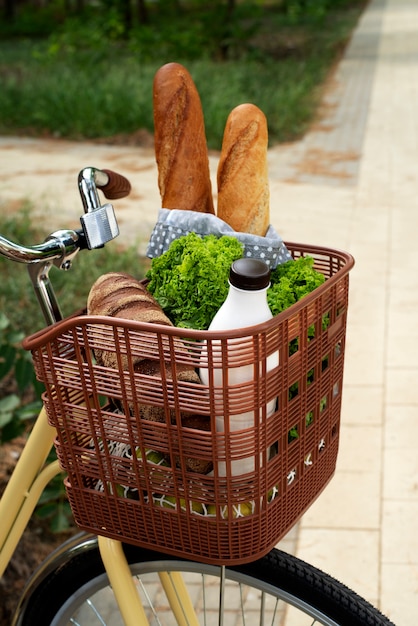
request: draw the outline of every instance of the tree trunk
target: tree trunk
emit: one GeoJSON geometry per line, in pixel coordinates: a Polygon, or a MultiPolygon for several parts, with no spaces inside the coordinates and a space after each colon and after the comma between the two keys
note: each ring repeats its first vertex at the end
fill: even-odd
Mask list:
{"type": "Polygon", "coordinates": [[[223,23],[223,41],[221,41],[219,47],[222,60],[227,60],[229,55],[229,51],[230,45],[229,40],[229,36],[231,32],[231,24],[236,6],[236,0],[227,0],[225,11],[225,17],[223,23]]]}
{"type": "Polygon", "coordinates": [[[145,0],[137,0],[137,6],[138,16],[140,24],[147,24],[149,21],[149,17],[147,8],[145,0]]]}
{"type": "Polygon", "coordinates": [[[125,28],[125,33],[127,33],[132,29],[133,21],[131,2],[130,0],[121,0],[121,4],[120,4],[122,11],[123,20],[125,28]]]}
{"type": "Polygon", "coordinates": [[[76,0],[76,10],[77,14],[81,14],[84,10],[84,6],[85,6],[84,0],[76,0]]]}
{"type": "Polygon", "coordinates": [[[3,14],[5,19],[11,21],[15,18],[15,4],[14,0],[4,0],[3,14]]]}

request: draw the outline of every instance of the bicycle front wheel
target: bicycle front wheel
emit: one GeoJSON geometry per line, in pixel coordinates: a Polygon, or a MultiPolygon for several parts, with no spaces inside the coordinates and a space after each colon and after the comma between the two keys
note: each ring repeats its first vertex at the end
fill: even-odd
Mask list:
{"type": "MultiPolygon", "coordinates": [[[[293,556],[275,549],[261,559],[249,564],[225,568],[223,577],[221,567],[192,562],[131,546],[124,546],[150,625],[169,626],[177,624],[241,626],[313,626],[389,626],[394,625],[373,606],[336,580],[293,556]],[[169,577],[176,572],[182,573],[194,607],[194,614],[184,614],[179,622],[175,619],[169,602],[161,586],[159,575],[165,571],[169,577]]],[[[25,626],[42,626],[93,625],[124,626],[102,565],[99,552],[95,550],[75,557],[50,575],[43,586],[29,602],[21,623],[25,626]]]]}

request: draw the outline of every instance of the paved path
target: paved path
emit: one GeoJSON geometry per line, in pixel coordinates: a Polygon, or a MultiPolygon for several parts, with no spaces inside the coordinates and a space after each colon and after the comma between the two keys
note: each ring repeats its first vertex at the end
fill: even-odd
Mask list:
{"type": "Polygon", "coordinates": [[[340,144],[342,152],[354,151],[359,160],[338,161],[340,177],[333,176],[336,166],[326,176],[301,173],[302,181],[294,185],[272,182],[276,203],[283,192],[278,226],[288,239],[295,237],[350,250],[357,260],[352,275],[340,454],[335,479],[305,515],[299,527],[297,546],[298,555],[332,573],[375,603],[399,626],[411,626],[416,623],[418,608],[418,458],[416,447],[418,432],[418,333],[416,324],[418,305],[417,251],[418,207],[418,91],[418,4],[413,0],[372,0],[334,77],[335,89],[324,99],[335,98],[335,107],[323,122],[325,128],[308,135],[300,149],[302,160],[313,148],[330,155],[330,161],[336,163],[340,144]],[[332,127],[331,134],[326,131],[326,122],[332,127]]]}
{"type": "MultiPolygon", "coordinates": [[[[418,254],[416,241],[418,226],[418,3],[414,0],[370,0],[345,55],[332,77],[322,105],[322,118],[300,143],[274,148],[269,152],[273,224],[286,239],[346,249],[357,258],[352,275],[340,455],[335,478],[284,543],[301,557],[331,573],[381,608],[399,626],[415,626],[418,609],[418,460],[418,332],[417,328],[418,292],[418,254]]],[[[54,229],[76,223],[80,205],[76,183],[77,172],[85,165],[114,168],[129,176],[133,184],[132,196],[117,203],[121,226],[121,241],[136,241],[143,251],[157,214],[159,200],[153,151],[144,149],[0,138],[0,201],[31,196],[39,214],[54,229]]],[[[211,156],[212,173],[215,181],[217,154],[211,156]]]]}

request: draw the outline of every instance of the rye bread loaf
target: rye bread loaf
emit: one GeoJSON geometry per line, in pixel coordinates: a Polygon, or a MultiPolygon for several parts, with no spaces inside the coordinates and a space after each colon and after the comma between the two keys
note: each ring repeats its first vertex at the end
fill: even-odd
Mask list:
{"type": "MultiPolygon", "coordinates": [[[[173,325],[151,293],[147,291],[145,285],[128,274],[120,272],[112,272],[101,276],[92,286],[88,297],[87,312],[90,315],[108,316],[142,322],[171,326],[173,325]]],[[[138,355],[130,355],[129,359],[137,371],[151,375],[158,375],[161,371],[161,365],[158,359],[157,344],[155,350],[156,357],[151,359],[138,355]]],[[[180,362],[176,362],[175,366],[177,379],[197,383],[201,382],[193,366],[180,362]]],[[[96,350],[95,355],[99,364],[107,367],[118,368],[118,356],[115,350],[96,350]]],[[[187,352],[180,338],[174,338],[175,349],[187,356],[187,352]]],[[[172,379],[173,364],[169,361],[165,361],[166,376],[172,379]]],[[[127,368],[128,364],[126,354],[122,359],[123,369],[127,368]]]]}
{"type": "MultiPolygon", "coordinates": [[[[120,272],[110,272],[99,277],[90,289],[87,304],[87,313],[91,315],[100,315],[172,326],[170,320],[164,313],[158,303],[142,283],[126,273],[120,272]]],[[[108,367],[117,368],[117,355],[115,351],[96,350],[95,355],[99,364],[108,367]]],[[[131,361],[135,367],[142,358],[133,355],[131,361]]],[[[121,355],[123,369],[127,369],[128,365],[126,356],[121,355]]]]}

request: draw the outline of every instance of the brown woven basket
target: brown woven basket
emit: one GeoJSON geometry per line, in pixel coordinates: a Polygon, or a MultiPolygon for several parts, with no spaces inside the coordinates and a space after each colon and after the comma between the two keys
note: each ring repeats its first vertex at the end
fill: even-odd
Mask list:
{"type": "Polygon", "coordinates": [[[315,259],[315,268],[324,274],[327,281],[308,296],[268,322],[250,328],[223,332],[193,331],[119,319],[79,315],[56,324],[28,338],[24,346],[32,351],[37,375],[46,387],[44,401],[50,423],[57,429],[56,448],[61,465],[68,475],[65,484],[75,521],[83,530],[209,563],[244,563],[266,554],[296,522],[324,488],[334,473],[338,449],[348,295],[348,274],[354,262],[351,256],[339,251],[296,244],[286,244],[295,258],[307,254],[315,259]],[[183,366],[211,368],[221,352],[224,385],[215,386],[211,377],[208,386],[184,380],[177,374],[183,366]],[[228,370],[239,365],[253,367],[253,381],[238,385],[228,384],[228,370]],[[117,354],[118,368],[99,367],[94,357],[101,349],[117,354]],[[255,414],[254,425],[242,430],[232,430],[233,416],[248,412],[255,414]],[[252,460],[246,474],[234,475],[234,461],[252,460]],[[267,372],[267,356],[279,353],[279,364],[267,372]],[[225,431],[216,433],[216,415],[224,414],[225,431]],[[152,365],[149,375],[133,364],[145,360],[152,365]],[[267,417],[266,404],[277,398],[276,411],[267,417]],[[191,470],[205,466],[205,473],[191,470]]]}

